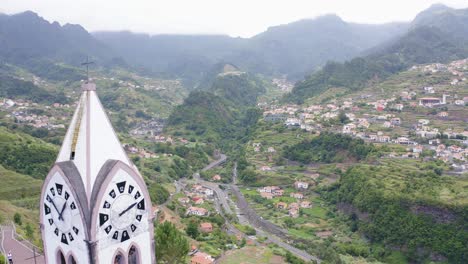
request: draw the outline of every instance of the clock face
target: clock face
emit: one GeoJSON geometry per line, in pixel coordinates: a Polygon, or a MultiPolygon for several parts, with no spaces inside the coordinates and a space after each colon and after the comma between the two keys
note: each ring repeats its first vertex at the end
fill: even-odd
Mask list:
{"type": "Polygon", "coordinates": [[[115,183],[111,183],[107,189],[102,202],[99,212],[98,226],[115,242],[123,242],[129,239],[134,235],[136,235],[141,228],[141,224],[146,215],[146,200],[137,184],[132,181],[127,180],[123,180],[115,183]]]}
{"type": "Polygon", "coordinates": [[[48,185],[43,205],[43,212],[45,221],[44,225],[48,226],[48,229],[53,232],[60,242],[67,245],[74,243],[83,231],[82,229],[80,213],[77,207],[74,197],[72,197],[70,189],[62,182],[55,181],[51,180],[48,185]]]}

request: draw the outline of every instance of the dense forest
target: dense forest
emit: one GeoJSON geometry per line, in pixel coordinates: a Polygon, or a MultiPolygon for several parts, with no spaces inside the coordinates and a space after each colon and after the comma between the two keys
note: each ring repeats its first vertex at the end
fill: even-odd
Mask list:
{"type": "Polygon", "coordinates": [[[0,145],[1,149],[0,154],[0,164],[6,168],[23,174],[30,175],[36,178],[41,179],[45,178],[57,155],[58,150],[52,145],[27,135],[16,132],[9,131],[3,128],[0,128],[0,145]]]}
{"type": "Polygon", "coordinates": [[[412,261],[420,263],[431,255],[439,254],[448,258],[450,263],[465,263],[468,258],[468,233],[467,229],[468,217],[468,208],[454,205],[441,204],[427,199],[417,198],[411,195],[415,188],[421,188],[428,192],[427,182],[438,182],[439,175],[429,171],[414,174],[405,181],[408,187],[406,191],[387,193],[375,178],[376,172],[375,168],[356,167],[350,169],[343,174],[338,183],[323,193],[324,197],[336,204],[348,204],[356,208],[352,214],[354,225],[374,242],[392,246],[399,246],[409,256],[412,261]],[[420,180],[422,184],[414,185],[414,181],[420,180]],[[425,208],[418,211],[414,208],[425,208]]]}
{"type": "Polygon", "coordinates": [[[283,157],[291,160],[298,161],[302,163],[321,162],[327,163],[348,161],[352,159],[357,160],[361,160],[366,158],[372,153],[376,153],[376,149],[372,144],[368,144],[360,139],[353,139],[352,137],[341,134],[327,133],[323,133],[309,141],[305,141],[295,145],[290,146],[286,146],[283,152],[283,157]]]}

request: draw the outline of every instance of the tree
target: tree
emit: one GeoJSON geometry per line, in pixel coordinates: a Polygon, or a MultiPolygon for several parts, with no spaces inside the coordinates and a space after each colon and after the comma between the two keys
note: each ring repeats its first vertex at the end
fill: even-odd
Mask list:
{"type": "Polygon", "coordinates": [[[14,216],[14,222],[18,225],[22,225],[22,218],[20,214],[19,213],[15,213],[14,216]]]}
{"type": "Polygon", "coordinates": [[[198,236],[199,232],[197,224],[195,221],[190,221],[186,229],[186,231],[187,235],[188,235],[194,239],[196,239],[198,236]]]}
{"type": "Polygon", "coordinates": [[[166,263],[170,264],[185,263],[186,256],[189,251],[189,244],[187,240],[182,233],[178,231],[175,225],[169,222],[165,222],[156,226],[156,230],[155,241],[156,242],[155,247],[157,263],[166,263]]]}
{"type": "Polygon", "coordinates": [[[340,111],[338,117],[338,119],[341,124],[345,124],[349,122],[349,118],[346,115],[344,111],[340,111]]]}
{"type": "Polygon", "coordinates": [[[27,222],[25,229],[27,239],[28,238],[32,240],[33,238],[34,240],[34,231],[30,224],[28,223],[27,222]]]}

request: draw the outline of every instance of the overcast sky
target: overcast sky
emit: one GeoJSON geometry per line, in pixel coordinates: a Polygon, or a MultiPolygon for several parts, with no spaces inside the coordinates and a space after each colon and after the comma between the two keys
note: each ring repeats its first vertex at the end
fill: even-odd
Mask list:
{"type": "Polygon", "coordinates": [[[128,30],[153,34],[164,33],[177,33],[190,34],[208,33],[227,34],[231,36],[249,37],[266,30],[270,26],[288,23],[305,18],[312,18],[320,15],[333,13],[338,15],[346,21],[364,23],[382,23],[394,21],[410,21],[419,12],[427,8],[434,3],[443,3],[454,8],[468,8],[468,0],[228,0],[79,0],[0,0],[0,12],[10,14],[31,10],[50,21],[57,21],[62,24],[69,23],[80,24],[90,31],[113,30],[128,30]]]}

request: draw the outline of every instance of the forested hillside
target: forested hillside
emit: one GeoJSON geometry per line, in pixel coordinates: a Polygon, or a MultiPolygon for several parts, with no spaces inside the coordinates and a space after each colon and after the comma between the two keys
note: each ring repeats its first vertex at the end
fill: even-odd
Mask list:
{"type": "Polygon", "coordinates": [[[298,102],[302,102],[306,99],[319,94],[330,88],[341,87],[352,91],[361,89],[368,85],[378,82],[396,73],[407,69],[412,65],[436,62],[446,62],[466,58],[468,54],[468,40],[463,37],[464,28],[468,27],[468,21],[458,18],[467,16],[468,10],[458,10],[452,15],[453,9],[443,11],[431,14],[435,21],[431,20],[416,21],[409,32],[397,39],[373,49],[371,54],[364,57],[358,57],[343,63],[329,62],[320,70],[312,74],[304,80],[297,83],[292,92],[286,99],[298,102]],[[435,23],[439,17],[445,17],[439,24],[435,23]]]}

